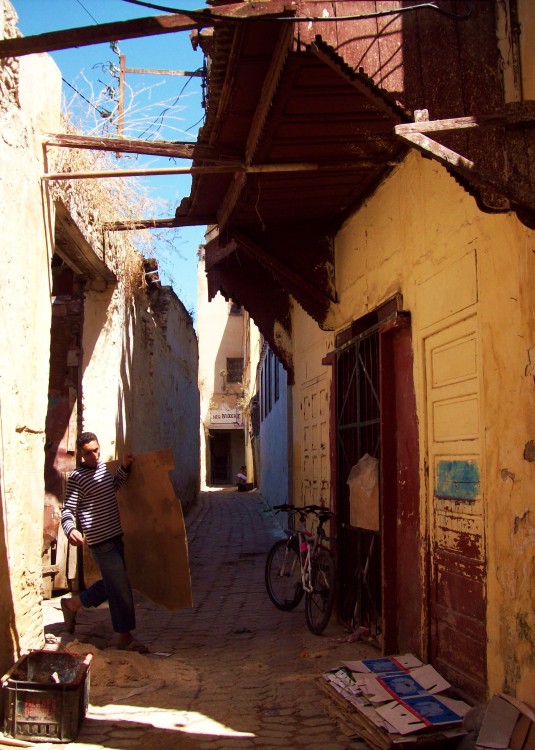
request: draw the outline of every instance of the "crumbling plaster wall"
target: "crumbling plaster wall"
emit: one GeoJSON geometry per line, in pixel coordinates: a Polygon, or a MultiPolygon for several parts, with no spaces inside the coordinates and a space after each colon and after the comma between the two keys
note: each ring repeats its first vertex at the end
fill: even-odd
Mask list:
{"type": "MultiPolygon", "coordinates": [[[[50,349],[50,246],[40,179],[44,169],[40,132],[58,129],[61,79],[59,72],[48,57],[39,55],[0,62],[0,231],[2,239],[2,274],[0,278],[1,311],[0,338],[0,442],[2,517],[2,550],[0,562],[0,665],[2,670],[19,651],[42,644],[41,598],[41,562],[44,483],[44,444],[50,349]]],[[[0,1],[0,35],[15,36],[15,16],[10,3],[0,1]]]]}
{"type": "Polygon", "coordinates": [[[191,317],[182,303],[170,288],[165,287],[157,293],[167,297],[165,324],[155,316],[146,292],[136,294],[132,300],[125,299],[118,288],[86,293],[83,351],[83,428],[94,431],[100,438],[103,460],[119,459],[124,452],[145,453],[168,448],[172,450],[176,468],[169,476],[184,509],[195,502],[199,487],[199,399],[197,382],[198,362],[197,342],[191,317]]]}
{"type": "MultiPolygon", "coordinates": [[[[412,153],[357,214],[343,226],[336,239],[337,290],[340,298],[336,325],[339,330],[401,290],[404,308],[412,313],[415,386],[421,444],[421,524],[424,539],[427,513],[425,450],[426,397],[424,355],[425,326],[435,306],[446,309],[449,301],[438,294],[431,300],[421,295],[420,282],[452,264],[453,259],[473,253],[477,277],[475,304],[457,314],[458,319],[476,314],[478,323],[480,359],[479,364],[482,517],[485,524],[483,534],[487,563],[487,663],[489,692],[504,690],[529,702],[535,692],[535,536],[533,531],[535,462],[528,445],[535,439],[534,318],[534,234],[512,214],[490,215],[479,212],[474,200],[437,164],[412,153]]],[[[301,338],[296,328],[295,342],[301,338]]]]}
{"type": "Polygon", "coordinates": [[[200,416],[198,377],[198,344],[191,316],[170,287],[163,287],[150,294],[154,304],[149,308],[139,300],[136,313],[137,321],[131,379],[132,443],[135,451],[142,452],[168,447],[172,449],[176,467],[169,476],[184,509],[195,504],[200,485],[199,462],[200,438],[198,427],[200,416]],[[155,323],[153,311],[155,302],[154,295],[158,296],[158,304],[164,296],[167,302],[165,329],[155,323]],[[151,414],[158,414],[158,419],[148,419],[151,414]]]}

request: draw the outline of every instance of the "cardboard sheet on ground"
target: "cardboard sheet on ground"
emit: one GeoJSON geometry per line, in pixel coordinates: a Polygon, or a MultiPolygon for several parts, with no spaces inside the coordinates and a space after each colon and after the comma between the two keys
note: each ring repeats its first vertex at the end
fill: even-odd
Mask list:
{"type": "MultiPolygon", "coordinates": [[[[174,467],[172,451],[168,449],[144,454],[136,454],[129,479],[117,494],[124,534],[126,561],[128,573],[132,587],[155,602],[171,610],[193,606],[186,531],[181,505],[175,493],[168,474],[174,467]]],[[[100,577],[90,551],[84,545],[84,584],[89,585],[100,577]]],[[[120,462],[116,461],[106,464],[113,473],[120,462]]]]}

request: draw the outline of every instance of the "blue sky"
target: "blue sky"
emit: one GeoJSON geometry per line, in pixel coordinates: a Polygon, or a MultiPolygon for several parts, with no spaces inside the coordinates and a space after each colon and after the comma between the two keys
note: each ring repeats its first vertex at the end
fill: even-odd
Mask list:
{"type": "MultiPolygon", "coordinates": [[[[125,116],[125,136],[134,138],[182,140],[194,141],[203,118],[201,79],[170,76],[127,74],[127,112],[125,116]]],[[[62,72],[64,97],[75,120],[85,133],[115,135],[117,130],[98,113],[105,110],[112,111],[115,106],[105,93],[107,85],[116,87],[117,82],[110,71],[112,66],[118,65],[118,56],[108,43],[50,53],[62,72]]],[[[120,0],[11,0],[19,18],[19,29],[25,36],[62,29],[163,14],[159,11],[139,6],[120,0]]],[[[188,310],[196,314],[197,250],[203,240],[204,226],[162,231],[162,239],[156,241],[155,254],[159,261],[161,281],[172,286],[188,310]]],[[[117,41],[120,53],[126,55],[126,67],[166,70],[195,70],[203,66],[203,53],[192,49],[188,31],[138,39],[117,41]]],[[[139,177],[139,183],[158,203],[153,216],[167,217],[172,215],[181,198],[190,194],[190,176],[139,177]]],[[[189,162],[182,160],[174,161],[159,157],[130,157],[121,158],[119,165],[125,168],[171,166],[188,166],[189,162]]],[[[180,0],[179,4],[163,2],[157,4],[187,9],[202,8],[204,3],[193,0],[180,0]]]]}

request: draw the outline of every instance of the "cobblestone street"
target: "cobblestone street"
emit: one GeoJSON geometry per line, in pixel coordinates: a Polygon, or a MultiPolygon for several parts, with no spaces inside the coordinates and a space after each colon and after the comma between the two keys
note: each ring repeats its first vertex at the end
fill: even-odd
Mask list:
{"type": "Polygon", "coordinates": [[[63,631],[59,598],[45,601],[45,631],[51,640],[55,639],[80,651],[90,643],[95,652],[89,710],[76,742],[69,743],[70,748],[85,747],[164,749],[176,747],[199,750],[247,750],[251,748],[297,748],[342,750],[356,745],[343,735],[326,711],[315,678],[345,659],[358,659],[378,655],[368,644],[343,642],[347,632],[333,620],[320,638],[307,631],[302,602],[294,612],[281,612],[271,604],[264,586],[264,566],[267,550],[281,533],[276,518],[258,493],[201,492],[198,504],[186,518],[194,603],[193,609],[170,612],[144,599],[138,602],[136,636],[150,647],[150,655],[128,654],[109,647],[113,634],[106,609],[80,613],[74,637],[63,631]],[[131,677],[127,680],[120,680],[121,668],[131,677]]]}

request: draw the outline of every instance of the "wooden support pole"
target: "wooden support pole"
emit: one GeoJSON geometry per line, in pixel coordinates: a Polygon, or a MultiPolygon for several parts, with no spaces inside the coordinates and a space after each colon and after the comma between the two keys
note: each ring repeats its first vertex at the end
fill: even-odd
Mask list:
{"type": "Polygon", "coordinates": [[[140,18],[126,21],[113,22],[44,33],[44,34],[0,40],[0,58],[21,56],[31,54],[85,46],[106,42],[137,38],[212,27],[221,22],[231,22],[235,18],[264,17],[285,15],[290,17],[296,12],[294,3],[281,0],[262,0],[254,3],[231,3],[189,12],[140,18]]]}
{"type": "Polygon", "coordinates": [[[153,229],[176,228],[191,226],[206,226],[216,223],[216,217],[212,215],[199,216],[189,217],[189,216],[158,219],[144,219],[108,222],[103,223],[102,228],[108,231],[119,231],[138,230],[153,229]]]}
{"type": "Polygon", "coordinates": [[[411,123],[395,125],[395,133],[401,136],[416,133],[439,133],[454,130],[471,129],[483,127],[490,127],[505,126],[522,123],[535,122],[535,109],[533,102],[526,102],[520,107],[512,108],[507,111],[484,115],[462,117],[429,121],[421,120],[411,123]]]}
{"type": "Polygon", "coordinates": [[[514,203],[531,211],[535,210],[535,200],[532,192],[517,182],[507,181],[478,167],[475,163],[420,132],[403,133],[397,129],[401,126],[395,126],[396,133],[403,140],[416,148],[426,155],[431,157],[465,177],[470,181],[481,186],[489,188],[514,203]]]}
{"type": "Polygon", "coordinates": [[[114,178],[131,177],[171,175],[173,174],[178,175],[182,174],[186,175],[203,174],[219,174],[232,173],[241,168],[233,166],[213,166],[209,167],[175,167],[171,168],[133,169],[110,170],[74,172],[46,173],[42,177],[46,181],[56,180],[61,181],[66,180],[114,178]]]}
{"type": "Polygon", "coordinates": [[[207,160],[217,162],[240,162],[239,155],[198,143],[185,141],[149,141],[138,139],[122,139],[94,136],[89,136],[73,134],[44,134],[42,143],[46,146],[116,152],[144,154],[177,158],[207,160]]]}
{"type": "MultiPolygon", "coordinates": [[[[248,174],[291,173],[337,171],[369,169],[372,165],[377,166],[374,162],[361,161],[361,162],[323,164],[319,163],[286,163],[253,165],[247,166],[243,164],[229,164],[205,166],[179,167],[164,168],[112,170],[73,172],[45,173],[42,178],[47,181],[54,180],[65,180],[111,178],[139,176],[153,176],[169,174],[189,174],[193,175],[214,174],[248,174]]],[[[394,166],[398,162],[389,162],[384,165],[394,166]]]]}
{"type": "Polygon", "coordinates": [[[123,134],[124,114],[125,83],[125,66],[126,56],[121,53],[119,60],[120,60],[119,83],[118,117],[117,124],[117,134],[118,138],[122,138],[123,134]]]}

